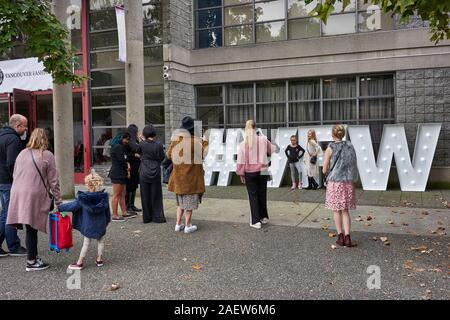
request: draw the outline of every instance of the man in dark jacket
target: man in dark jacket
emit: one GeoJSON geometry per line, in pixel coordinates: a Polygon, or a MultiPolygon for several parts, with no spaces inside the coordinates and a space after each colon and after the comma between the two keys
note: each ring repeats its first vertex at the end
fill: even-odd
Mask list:
{"type": "Polygon", "coordinates": [[[28,124],[27,118],[19,114],[15,114],[10,118],[8,127],[0,129],[0,198],[1,202],[0,223],[0,257],[11,256],[23,256],[27,253],[26,249],[21,246],[20,241],[17,235],[17,230],[10,226],[6,225],[9,202],[11,188],[13,180],[13,173],[17,155],[23,150],[24,146],[20,136],[26,135],[28,124]],[[10,253],[5,252],[1,247],[5,238],[10,253]]]}

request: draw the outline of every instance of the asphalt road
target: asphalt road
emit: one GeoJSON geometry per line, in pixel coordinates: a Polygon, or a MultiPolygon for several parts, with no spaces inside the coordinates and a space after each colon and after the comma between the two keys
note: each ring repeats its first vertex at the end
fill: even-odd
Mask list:
{"type": "Polygon", "coordinates": [[[330,248],[336,239],[328,238],[328,230],[275,226],[270,225],[260,230],[250,229],[247,224],[205,221],[198,221],[199,231],[188,235],[173,232],[174,219],[168,219],[168,223],[143,225],[139,217],[123,223],[114,223],[109,227],[106,242],[105,265],[101,268],[95,267],[96,243],[91,247],[86,262],[86,267],[81,273],[81,289],[68,290],[66,281],[71,275],[66,273],[67,264],[75,262],[81,248],[81,237],[75,232],[75,247],[67,253],[56,254],[48,250],[48,235],[39,234],[39,251],[42,258],[51,264],[51,268],[45,271],[30,273],[25,272],[25,258],[9,257],[0,259],[0,299],[430,299],[449,299],[449,237],[420,237],[409,235],[387,234],[390,244],[386,246],[372,238],[382,234],[355,232],[352,237],[359,245],[355,248],[330,248]],[[380,266],[381,280],[380,289],[367,289],[367,268],[372,265],[380,266]],[[432,252],[423,254],[410,248],[425,245],[432,252]],[[111,284],[119,284],[119,289],[111,291],[111,284]]]}

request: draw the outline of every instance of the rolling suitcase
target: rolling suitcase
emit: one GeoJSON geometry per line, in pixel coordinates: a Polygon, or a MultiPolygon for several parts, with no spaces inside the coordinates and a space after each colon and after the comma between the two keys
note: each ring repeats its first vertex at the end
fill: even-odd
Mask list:
{"type": "Polygon", "coordinates": [[[72,226],[70,216],[58,212],[49,214],[50,243],[50,250],[58,253],[63,250],[67,251],[73,246],[72,235],[72,226]]]}

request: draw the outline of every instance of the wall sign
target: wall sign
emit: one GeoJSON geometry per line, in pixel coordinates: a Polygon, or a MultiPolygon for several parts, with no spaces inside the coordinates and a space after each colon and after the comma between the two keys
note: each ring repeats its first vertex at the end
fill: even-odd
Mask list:
{"type": "MultiPolygon", "coordinates": [[[[361,182],[364,190],[386,190],[393,156],[394,157],[402,191],[425,191],[440,131],[442,124],[419,124],[413,158],[411,161],[405,131],[403,125],[384,125],[378,156],[375,160],[369,126],[347,126],[348,135],[354,146],[357,157],[357,164],[361,182]]],[[[223,141],[225,129],[209,129],[209,150],[204,162],[205,178],[205,184],[209,186],[213,184],[214,175],[218,174],[218,186],[228,186],[231,181],[231,174],[236,171],[237,153],[239,145],[243,140],[243,129],[227,129],[225,141],[223,141]]],[[[273,131],[272,139],[280,148],[280,152],[272,155],[270,169],[273,179],[268,182],[268,187],[279,187],[286,171],[287,161],[284,151],[290,141],[290,136],[298,133],[298,142],[302,147],[306,148],[308,130],[312,129],[316,131],[318,142],[324,145],[332,141],[331,131],[333,126],[323,126],[279,128],[273,131]]],[[[323,154],[318,157],[318,165],[323,166],[323,154]]],[[[303,184],[307,185],[307,178],[303,173],[303,184]]],[[[305,173],[303,161],[302,168],[305,173]]]]}
{"type": "Polygon", "coordinates": [[[24,59],[20,59],[0,61],[0,93],[12,93],[14,89],[19,89],[31,91],[44,90],[52,89],[53,85],[53,81],[51,75],[44,71],[44,67],[42,62],[38,62],[38,58],[28,58],[24,59]]]}

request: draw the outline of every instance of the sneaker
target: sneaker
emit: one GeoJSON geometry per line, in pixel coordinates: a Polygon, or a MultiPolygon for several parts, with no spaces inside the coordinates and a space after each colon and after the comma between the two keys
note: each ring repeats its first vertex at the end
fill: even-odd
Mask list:
{"type": "Polygon", "coordinates": [[[136,206],[132,206],[131,209],[135,212],[142,212],[142,209],[137,208],[136,206]]]}
{"type": "Polygon", "coordinates": [[[103,265],[103,261],[99,260],[101,261],[96,260],[96,263],[97,267],[102,267],[103,265]]]}
{"type": "Polygon", "coordinates": [[[38,258],[37,258],[33,264],[31,264],[27,263],[26,271],[29,272],[35,271],[39,271],[47,269],[51,266],[43,261],[42,259],[38,258]]]}
{"type": "Polygon", "coordinates": [[[77,263],[69,265],[68,269],[73,270],[83,270],[84,268],[83,264],[80,264],[77,263]]]}
{"type": "Polygon", "coordinates": [[[5,257],[9,256],[9,253],[0,248],[0,258],[3,257],[5,257]]]}
{"type": "Polygon", "coordinates": [[[137,213],[135,212],[127,212],[127,214],[121,216],[124,218],[127,219],[135,218],[137,215],[137,213]]]}
{"type": "Polygon", "coordinates": [[[261,229],[261,222],[258,222],[254,224],[250,224],[250,227],[257,229],[261,229]]]}
{"type": "Polygon", "coordinates": [[[186,226],[184,229],[184,233],[187,233],[185,234],[195,232],[197,230],[197,226],[196,225],[192,225],[190,226],[186,226]]]}
{"type": "Polygon", "coordinates": [[[261,221],[262,224],[268,224],[269,220],[268,218],[263,218],[261,221]]]}
{"type": "Polygon", "coordinates": [[[176,225],[175,227],[175,231],[178,232],[183,231],[185,229],[185,225],[183,224],[179,225],[176,225]]]}
{"type": "Polygon", "coordinates": [[[114,222],[123,222],[126,220],[122,217],[113,217],[112,220],[114,222]]]}
{"type": "Polygon", "coordinates": [[[27,254],[27,250],[23,247],[18,247],[20,248],[15,251],[11,251],[9,254],[10,256],[17,257],[26,256],[27,254]]]}

